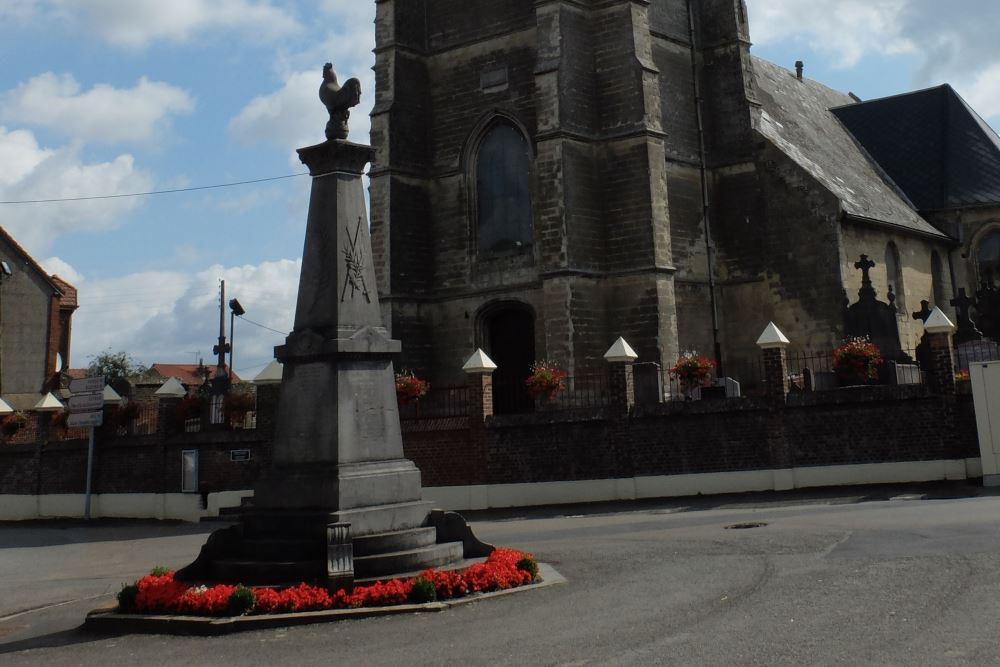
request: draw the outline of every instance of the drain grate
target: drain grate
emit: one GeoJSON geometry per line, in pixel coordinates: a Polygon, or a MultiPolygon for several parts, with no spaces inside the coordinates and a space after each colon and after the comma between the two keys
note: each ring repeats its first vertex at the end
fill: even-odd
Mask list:
{"type": "Polygon", "coordinates": [[[769,524],[766,522],[746,522],[744,523],[739,523],[726,526],[725,525],[725,529],[730,530],[736,530],[749,529],[763,527],[767,526],[769,524]]]}

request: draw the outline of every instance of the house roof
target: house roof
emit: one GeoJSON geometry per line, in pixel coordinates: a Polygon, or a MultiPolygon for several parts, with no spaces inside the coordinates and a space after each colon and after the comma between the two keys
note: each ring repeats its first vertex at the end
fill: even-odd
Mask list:
{"type": "Polygon", "coordinates": [[[72,292],[72,302],[75,304],[77,300],[77,290],[64,280],[55,276],[48,274],[26,250],[7,232],[3,226],[0,226],[0,238],[12,248],[14,252],[21,256],[27,266],[36,272],[53,290],[58,295],[62,298],[67,296],[63,291],[62,286],[69,288],[72,292]]]}
{"type": "Polygon", "coordinates": [[[48,279],[58,290],[61,294],[60,299],[60,307],[66,309],[75,309],[79,307],[78,296],[78,290],[68,282],[53,273],[48,279]]]}
{"type": "MultiPolygon", "coordinates": [[[[217,370],[216,366],[202,366],[198,364],[172,364],[154,363],[149,369],[159,375],[164,379],[172,377],[176,378],[181,381],[184,385],[198,385],[202,384],[204,380],[203,376],[199,374],[199,369],[207,369],[209,373],[209,379],[214,379],[217,370]]],[[[235,372],[231,372],[230,376],[231,382],[237,382],[242,381],[235,372]]]]}
{"type": "Polygon", "coordinates": [[[1000,203],[1000,138],[949,84],[923,90],[836,108],[832,111],[920,210],[929,210],[1000,203]]]}
{"type": "Polygon", "coordinates": [[[855,218],[894,226],[916,233],[946,239],[945,235],[921,217],[905,196],[864,151],[830,110],[853,102],[850,97],[809,79],[798,79],[793,72],[754,56],[753,63],[759,98],[762,106],[755,129],[838,198],[844,213],[855,218]]]}

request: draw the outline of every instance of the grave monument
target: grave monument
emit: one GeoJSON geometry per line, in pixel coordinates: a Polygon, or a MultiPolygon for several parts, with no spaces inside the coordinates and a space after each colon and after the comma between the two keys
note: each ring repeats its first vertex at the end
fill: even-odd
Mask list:
{"type": "Polygon", "coordinates": [[[319,96],[330,112],[326,142],[297,151],[313,178],[293,333],[274,351],[284,367],[271,464],[255,486],[254,509],[244,515],[239,525],[214,533],[194,564],[177,573],[182,578],[265,584],[326,580],[331,587],[349,585],[352,578],[378,577],[448,564],[489,553],[493,548],[477,541],[459,515],[438,511],[422,500],[420,471],[403,454],[392,359],[400,350],[400,341],[391,339],[383,325],[376,286],[362,180],[364,166],[373,159],[371,147],[346,141],[348,110],[360,101],[360,85],[352,78],[341,89],[331,65],[327,63],[319,96]]]}

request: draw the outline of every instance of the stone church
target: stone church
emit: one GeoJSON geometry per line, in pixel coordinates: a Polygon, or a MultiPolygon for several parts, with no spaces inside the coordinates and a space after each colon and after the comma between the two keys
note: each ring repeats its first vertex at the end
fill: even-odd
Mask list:
{"type": "Polygon", "coordinates": [[[752,55],[746,8],[739,0],[377,0],[376,103],[372,115],[371,230],[382,303],[393,337],[403,340],[402,364],[439,383],[461,382],[461,363],[481,346],[512,376],[523,375],[532,359],[551,359],[578,376],[603,370],[602,354],[620,334],[647,360],[671,366],[680,351],[693,350],[720,359],[725,373],[735,376],[759,355],[754,340],[772,319],[800,350],[827,353],[844,335],[844,294],[855,300],[862,278],[853,265],[863,253],[877,262],[871,274],[877,293],[895,307],[902,348],[913,349],[923,329],[912,316],[923,299],[946,308],[960,286],[972,293],[982,280],[1000,283],[1000,139],[949,87],[866,103],[752,55]]]}

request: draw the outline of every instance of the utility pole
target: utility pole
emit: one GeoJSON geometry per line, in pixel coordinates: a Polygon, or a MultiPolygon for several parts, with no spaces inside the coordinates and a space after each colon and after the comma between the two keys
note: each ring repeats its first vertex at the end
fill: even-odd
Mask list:
{"type": "Polygon", "coordinates": [[[0,395],[2,395],[2,359],[3,355],[2,344],[2,330],[3,321],[2,314],[2,289],[3,285],[12,275],[12,271],[7,261],[0,261],[0,395]]]}
{"type": "Polygon", "coordinates": [[[218,356],[216,373],[212,385],[211,417],[210,421],[215,424],[224,422],[223,405],[224,396],[227,392],[230,384],[225,362],[225,357],[232,347],[227,343],[225,329],[225,281],[221,279],[220,284],[219,319],[219,333],[218,344],[213,348],[213,352],[218,356]]]}

